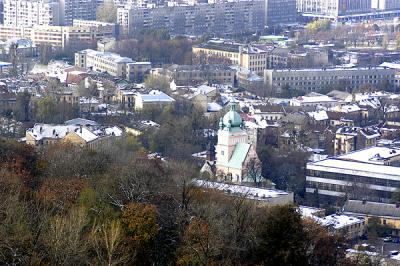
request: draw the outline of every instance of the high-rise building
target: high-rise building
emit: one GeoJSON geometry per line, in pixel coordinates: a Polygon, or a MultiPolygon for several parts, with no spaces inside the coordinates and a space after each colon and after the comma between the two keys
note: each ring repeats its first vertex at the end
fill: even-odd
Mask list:
{"type": "Polygon", "coordinates": [[[267,27],[273,28],[279,25],[285,25],[292,24],[296,23],[298,15],[296,7],[296,0],[265,0],[265,22],[267,27]]]}
{"type": "Polygon", "coordinates": [[[35,25],[59,25],[61,21],[60,8],[59,3],[48,0],[34,0],[30,1],[26,0],[4,0],[4,25],[9,26],[27,26],[29,27],[35,25]]]}
{"type": "Polygon", "coordinates": [[[60,14],[62,14],[62,25],[72,25],[74,19],[89,20],[93,20],[96,18],[96,14],[97,0],[59,0],[60,10],[60,14]]]}
{"type": "Polygon", "coordinates": [[[117,21],[121,28],[122,35],[130,35],[145,29],[166,29],[172,34],[202,35],[206,33],[210,33],[218,35],[226,35],[247,32],[251,32],[263,30],[265,26],[265,1],[240,1],[236,2],[227,2],[212,4],[190,5],[185,5],[149,7],[126,6],[118,9],[117,21]]]}

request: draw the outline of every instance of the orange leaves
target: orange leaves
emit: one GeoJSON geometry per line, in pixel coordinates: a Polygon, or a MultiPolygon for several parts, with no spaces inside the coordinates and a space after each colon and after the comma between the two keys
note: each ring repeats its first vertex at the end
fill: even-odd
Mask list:
{"type": "Polygon", "coordinates": [[[45,201],[57,202],[63,205],[67,205],[69,206],[74,204],[79,196],[81,190],[88,187],[88,181],[84,179],[80,178],[72,178],[68,179],[48,179],[44,181],[40,188],[38,192],[38,197],[45,201]]]}
{"type": "Polygon", "coordinates": [[[154,240],[158,234],[159,228],[157,221],[158,216],[156,206],[151,204],[135,203],[129,203],[124,209],[122,215],[122,223],[126,231],[128,236],[139,244],[146,244],[154,240]]]}

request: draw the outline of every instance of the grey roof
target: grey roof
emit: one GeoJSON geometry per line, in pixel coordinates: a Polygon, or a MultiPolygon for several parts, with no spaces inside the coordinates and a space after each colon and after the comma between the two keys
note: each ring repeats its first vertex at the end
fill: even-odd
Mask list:
{"type": "Polygon", "coordinates": [[[98,125],[96,121],[80,118],[75,118],[67,121],[65,121],[65,125],[68,125],[89,126],[87,125],[92,126],[98,125]]]}
{"type": "Polygon", "coordinates": [[[349,213],[362,214],[372,216],[380,216],[393,217],[400,218],[400,207],[398,208],[397,209],[396,204],[392,204],[373,202],[367,201],[363,203],[363,201],[357,200],[347,200],[344,206],[343,207],[343,212],[345,213],[349,213]]]}

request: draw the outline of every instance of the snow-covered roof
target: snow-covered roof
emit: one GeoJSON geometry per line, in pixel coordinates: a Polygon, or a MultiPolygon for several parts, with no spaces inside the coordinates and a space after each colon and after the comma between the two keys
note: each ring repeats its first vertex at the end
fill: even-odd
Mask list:
{"type": "Polygon", "coordinates": [[[331,111],[345,113],[350,113],[359,111],[362,109],[356,104],[349,104],[347,105],[337,106],[330,108],[331,111]]]}
{"type": "Polygon", "coordinates": [[[91,49],[87,49],[82,51],[79,53],[84,53],[90,56],[95,57],[101,58],[105,60],[110,61],[117,63],[134,63],[134,62],[131,58],[125,57],[123,57],[115,53],[108,52],[104,52],[96,51],[91,49]]]}
{"type": "Polygon", "coordinates": [[[307,114],[315,120],[318,121],[328,120],[329,118],[326,111],[325,110],[322,110],[318,111],[310,112],[307,114]]]}
{"type": "Polygon", "coordinates": [[[317,213],[321,213],[324,212],[324,209],[317,208],[308,206],[304,206],[300,205],[298,208],[298,210],[302,217],[313,218],[315,217],[317,213]]]}
{"type": "Polygon", "coordinates": [[[94,140],[103,136],[108,135],[121,136],[123,131],[119,128],[115,126],[111,127],[103,126],[99,126],[96,124],[89,124],[85,123],[85,125],[75,124],[71,120],[67,121],[70,124],[44,124],[38,123],[33,126],[34,127],[29,129],[25,132],[33,137],[37,141],[47,138],[48,139],[62,139],[66,136],[71,133],[75,133],[80,137],[87,142],[90,142],[94,140]]]}
{"type": "Polygon", "coordinates": [[[165,93],[158,90],[153,90],[146,94],[138,94],[141,98],[143,102],[174,102],[175,100],[171,97],[166,94],[165,93]]]}
{"type": "Polygon", "coordinates": [[[332,102],[336,102],[338,101],[326,95],[324,95],[316,93],[311,93],[309,94],[304,96],[300,96],[295,99],[294,100],[304,104],[307,103],[315,103],[332,102]]]}
{"type": "Polygon", "coordinates": [[[380,164],[369,163],[364,162],[348,161],[333,158],[307,164],[307,169],[318,170],[328,170],[332,172],[362,176],[371,177],[382,179],[387,179],[399,181],[400,179],[400,167],[389,166],[380,164]]]}
{"type": "Polygon", "coordinates": [[[341,229],[352,225],[357,224],[364,222],[364,220],[359,218],[354,217],[341,214],[334,214],[321,218],[315,218],[317,222],[324,226],[332,227],[335,229],[341,229]]]}
{"type": "Polygon", "coordinates": [[[193,185],[205,188],[216,189],[223,192],[233,194],[238,194],[247,198],[258,200],[268,200],[268,198],[275,198],[288,195],[289,193],[281,190],[273,189],[261,188],[246,186],[230,184],[201,180],[195,180],[193,185]]]}
{"type": "Polygon", "coordinates": [[[349,160],[353,161],[370,163],[377,164],[384,164],[384,161],[394,157],[400,156],[400,149],[398,148],[378,147],[371,147],[361,150],[360,150],[342,155],[341,155],[336,158],[343,160],[349,160]]]}
{"type": "Polygon", "coordinates": [[[207,106],[207,111],[210,112],[217,112],[223,109],[223,107],[217,103],[215,102],[210,102],[212,103],[208,103],[207,106]]]}

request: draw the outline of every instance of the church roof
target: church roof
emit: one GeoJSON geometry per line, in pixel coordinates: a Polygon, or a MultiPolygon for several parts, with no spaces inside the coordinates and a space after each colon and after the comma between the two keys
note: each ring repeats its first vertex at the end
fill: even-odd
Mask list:
{"type": "Polygon", "coordinates": [[[238,169],[242,169],[243,163],[245,160],[251,145],[247,143],[237,143],[234,150],[232,155],[228,163],[226,164],[216,162],[220,165],[222,165],[226,167],[238,169]]]}
{"type": "Polygon", "coordinates": [[[240,127],[242,123],[242,119],[240,115],[236,110],[236,103],[234,99],[233,98],[230,102],[230,111],[224,115],[223,119],[222,120],[224,127],[229,127],[227,128],[234,127],[240,127]]]}

